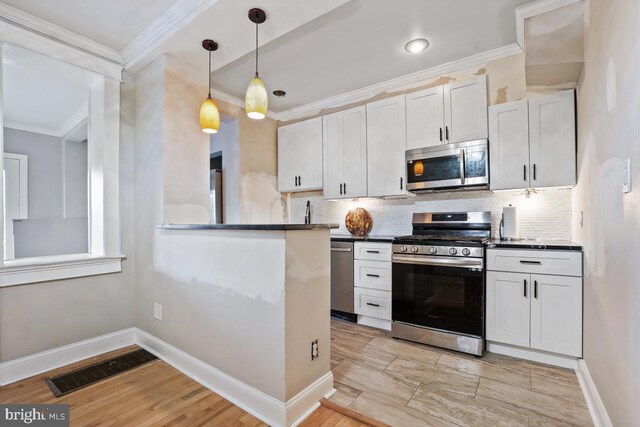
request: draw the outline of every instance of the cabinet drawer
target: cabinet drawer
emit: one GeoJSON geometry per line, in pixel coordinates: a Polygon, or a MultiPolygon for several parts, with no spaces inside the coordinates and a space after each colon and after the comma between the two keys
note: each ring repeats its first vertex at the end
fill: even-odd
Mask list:
{"type": "Polygon", "coordinates": [[[356,314],[369,316],[386,320],[391,320],[391,292],[365,289],[361,288],[354,288],[355,310],[356,314]]]}
{"type": "Polygon", "coordinates": [[[582,252],[578,251],[523,250],[499,249],[489,249],[487,252],[487,270],[523,273],[542,274],[582,277],[582,252]]]}
{"type": "Polygon", "coordinates": [[[391,243],[380,243],[360,242],[356,242],[354,246],[355,254],[354,259],[361,260],[384,261],[391,262],[391,257],[392,247],[391,243]]]}
{"type": "Polygon", "coordinates": [[[364,288],[381,290],[386,291],[391,291],[391,263],[383,261],[354,260],[354,282],[355,286],[364,288]]]}

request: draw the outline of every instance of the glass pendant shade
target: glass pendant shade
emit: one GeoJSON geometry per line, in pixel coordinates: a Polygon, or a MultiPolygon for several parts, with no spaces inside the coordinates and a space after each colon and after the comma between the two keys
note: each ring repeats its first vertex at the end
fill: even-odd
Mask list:
{"type": "Polygon", "coordinates": [[[218,132],[220,124],[220,115],[217,106],[211,97],[207,97],[203,102],[201,106],[199,116],[199,120],[202,131],[209,134],[213,134],[218,132]]]}
{"type": "Polygon", "coordinates": [[[246,92],[245,103],[245,109],[249,118],[256,119],[261,119],[265,118],[268,108],[268,96],[266,88],[263,81],[256,75],[250,82],[246,92]]]}

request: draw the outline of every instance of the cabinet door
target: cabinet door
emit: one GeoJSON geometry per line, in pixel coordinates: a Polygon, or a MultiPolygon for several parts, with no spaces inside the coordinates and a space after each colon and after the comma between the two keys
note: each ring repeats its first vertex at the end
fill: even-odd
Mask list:
{"type": "Polygon", "coordinates": [[[288,192],[295,191],[297,187],[297,182],[296,178],[297,174],[296,167],[297,152],[296,135],[296,124],[278,128],[278,190],[281,192],[288,192]]]}
{"type": "Polygon", "coordinates": [[[405,106],[404,96],[397,96],[367,104],[367,175],[368,195],[372,197],[406,195],[405,158],[406,139],[405,106]]]}
{"type": "Polygon", "coordinates": [[[350,198],[365,197],[368,195],[367,190],[367,135],[366,106],[361,106],[343,112],[343,152],[342,157],[343,161],[342,168],[343,180],[344,184],[343,191],[343,198],[350,198]]]}
{"type": "Polygon", "coordinates": [[[407,150],[427,147],[442,144],[444,141],[444,96],[443,85],[406,95],[406,110],[407,150]]]}
{"type": "Polygon", "coordinates": [[[578,357],[582,357],[582,278],[574,277],[542,275],[531,275],[532,284],[531,315],[531,348],[578,357]]]}
{"type": "Polygon", "coordinates": [[[474,79],[451,83],[444,86],[445,125],[448,135],[447,143],[453,143],[481,139],[486,139],[488,135],[487,112],[487,87],[486,76],[482,75],[474,79]]]}
{"type": "Polygon", "coordinates": [[[529,98],[530,159],[531,165],[531,187],[572,186],[576,184],[576,149],[575,126],[575,111],[574,90],[542,95],[534,95],[529,98]]]}
{"type": "Polygon", "coordinates": [[[324,172],[323,189],[324,199],[335,199],[343,197],[341,189],[344,181],[343,173],[344,159],[344,138],[343,124],[344,112],[340,111],[323,117],[323,168],[324,172]]]}
{"type": "Polygon", "coordinates": [[[486,278],[487,282],[486,293],[486,340],[520,346],[529,347],[530,339],[530,313],[531,283],[529,274],[496,272],[488,271],[486,278]]]}
{"type": "Polygon", "coordinates": [[[492,190],[525,188],[529,187],[529,138],[528,115],[528,104],[527,99],[523,100],[489,107],[490,172],[490,185],[492,190]]]}
{"type": "Polygon", "coordinates": [[[298,184],[295,191],[304,191],[322,189],[323,185],[323,163],[322,158],[323,154],[322,141],[322,116],[314,119],[308,120],[294,124],[297,128],[296,136],[297,150],[296,169],[298,172],[298,184]]]}

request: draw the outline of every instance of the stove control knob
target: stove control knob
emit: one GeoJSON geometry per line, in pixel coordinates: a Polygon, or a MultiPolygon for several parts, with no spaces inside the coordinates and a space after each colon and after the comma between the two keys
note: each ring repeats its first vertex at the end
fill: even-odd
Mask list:
{"type": "Polygon", "coordinates": [[[407,252],[407,247],[404,245],[400,247],[400,251],[403,252],[407,252]]]}
{"type": "Polygon", "coordinates": [[[458,251],[457,250],[456,248],[450,248],[449,250],[449,254],[452,255],[456,255],[458,251]]]}
{"type": "Polygon", "coordinates": [[[417,253],[419,250],[420,249],[416,246],[412,246],[411,250],[413,253],[417,253]]]}
{"type": "Polygon", "coordinates": [[[462,251],[462,254],[465,256],[469,256],[471,252],[468,248],[464,248],[462,251]]]}
{"type": "Polygon", "coordinates": [[[430,247],[429,249],[429,253],[432,254],[436,254],[437,252],[437,248],[435,247],[430,247]]]}

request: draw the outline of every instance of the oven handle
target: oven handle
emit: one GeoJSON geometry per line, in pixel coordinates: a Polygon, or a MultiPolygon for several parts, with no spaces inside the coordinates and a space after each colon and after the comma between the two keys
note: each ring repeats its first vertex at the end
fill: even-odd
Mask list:
{"type": "Polygon", "coordinates": [[[465,268],[483,269],[483,259],[453,258],[448,258],[427,256],[395,255],[392,256],[392,263],[425,265],[446,267],[465,268]]]}
{"type": "Polygon", "coordinates": [[[465,185],[465,149],[460,149],[460,169],[461,181],[461,185],[465,185]]]}

